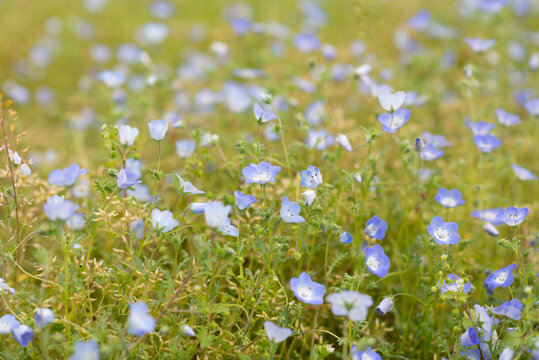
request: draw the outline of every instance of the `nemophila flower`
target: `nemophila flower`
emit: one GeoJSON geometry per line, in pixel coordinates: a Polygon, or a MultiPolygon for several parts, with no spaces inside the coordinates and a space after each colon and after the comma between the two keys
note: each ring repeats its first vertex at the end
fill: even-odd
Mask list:
{"type": "Polygon", "coordinates": [[[276,119],[277,119],[281,118],[274,113],[263,109],[259,104],[255,103],[254,106],[253,110],[254,114],[256,120],[261,122],[262,123],[266,123],[270,121],[276,119]]]}
{"type": "Polygon", "coordinates": [[[118,172],[117,182],[117,186],[121,189],[126,189],[129,187],[133,186],[142,182],[139,178],[138,174],[137,174],[133,172],[128,168],[124,168],[126,169],[121,169],[119,173],[118,172]]]}
{"type": "Polygon", "coordinates": [[[14,316],[10,314],[7,314],[0,317],[0,334],[6,334],[11,333],[11,331],[20,325],[20,322],[14,316]]]}
{"type": "Polygon", "coordinates": [[[324,286],[311,280],[311,277],[307,273],[303,272],[299,276],[298,278],[292,278],[289,284],[292,291],[293,291],[296,298],[305,303],[313,305],[319,305],[324,302],[323,297],[326,291],[324,286]]]}
{"type": "Polygon", "coordinates": [[[299,33],[294,38],[294,46],[300,51],[305,53],[310,52],[317,50],[320,46],[320,41],[316,34],[308,33],[299,33]]]}
{"type": "Polygon", "coordinates": [[[146,202],[150,203],[154,200],[151,194],[148,186],[141,184],[136,184],[131,188],[127,189],[127,195],[130,196],[134,197],[137,201],[142,202],[146,202]]]}
{"type": "Polygon", "coordinates": [[[15,294],[15,290],[8,285],[6,281],[2,278],[0,278],[0,293],[8,292],[12,294],[15,294]]]}
{"type": "Polygon", "coordinates": [[[35,317],[35,321],[38,328],[41,329],[45,327],[49,324],[54,320],[54,314],[51,309],[47,308],[38,308],[36,311],[35,317]]]}
{"type": "Polygon", "coordinates": [[[469,282],[464,283],[463,279],[456,275],[451,273],[447,277],[447,282],[444,278],[442,285],[438,281],[438,285],[442,294],[446,293],[447,291],[454,292],[463,292],[467,295],[472,288],[469,282]]]}
{"type": "Polygon", "coordinates": [[[235,203],[239,210],[244,210],[257,201],[256,197],[252,195],[246,195],[239,191],[235,191],[234,193],[235,199],[235,203]]]}
{"type": "Polygon", "coordinates": [[[326,115],[325,110],[325,104],[324,100],[319,99],[314,101],[308,105],[307,105],[305,109],[304,116],[307,121],[309,125],[317,125],[321,124],[323,120],[326,115]]]}
{"type": "Polygon", "coordinates": [[[336,142],[346,151],[351,152],[353,149],[347,136],[343,134],[339,134],[336,138],[336,142]]]}
{"type": "Polygon", "coordinates": [[[505,288],[509,286],[513,283],[514,279],[512,272],[516,267],[516,264],[512,264],[508,266],[494,272],[487,277],[484,282],[485,286],[489,289],[492,290],[500,286],[505,288]]]}
{"type": "Polygon", "coordinates": [[[194,152],[196,148],[196,143],[195,141],[187,140],[179,140],[175,142],[176,150],[177,153],[180,158],[189,158],[194,152]]]}
{"type": "Polygon", "coordinates": [[[325,59],[328,60],[334,60],[337,56],[337,50],[333,45],[329,44],[323,44],[321,48],[321,52],[325,59]]]}
{"type": "Polygon", "coordinates": [[[275,176],[280,172],[281,168],[280,166],[274,166],[267,162],[263,161],[258,164],[250,164],[242,170],[242,174],[245,176],[247,184],[255,183],[260,184],[265,184],[269,182],[275,182],[275,176]]]}
{"type": "Polygon", "coordinates": [[[474,141],[479,150],[484,153],[488,153],[495,149],[501,145],[501,140],[500,140],[496,137],[493,135],[488,134],[486,135],[474,135],[474,141]]]}
{"type": "Polygon", "coordinates": [[[394,303],[392,298],[390,297],[384,297],[377,307],[376,307],[375,311],[381,315],[384,315],[389,312],[392,311],[394,303]]]}
{"type": "Polygon", "coordinates": [[[372,238],[379,240],[383,239],[385,235],[385,233],[388,227],[386,221],[380,218],[376,215],[366,222],[365,233],[372,238]]]}
{"type": "Polygon", "coordinates": [[[43,206],[44,211],[47,218],[51,220],[66,220],[72,217],[79,208],[79,205],[74,203],[69,200],[65,200],[63,196],[53,195],[55,196],[50,197],[47,201],[43,206]]]}
{"type": "Polygon", "coordinates": [[[415,151],[421,152],[426,146],[426,145],[421,138],[419,138],[419,137],[415,139],[414,146],[415,151]]]}
{"type": "Polygon", "coordinates": [[[276,141],[280,139],[280,136],[278,128],[278,124],[273,124],[271,123],[264,127],[264,137],[269,141],[276,141]]]}
{"type": "Polygon", "coordinates": [[[404,125],[406,124],[409,119],[411,111],[408,109],[401,108],[391,113],[383,113],[378,116],[378,120],[382,125],[382,130],[388,133],[394,133],[404,125]]]}
{"type": "Polygon", "coordinates": [[[12,329],[11,333],[14,340],[22,346],[24,347],[28,346],[31,341],[32,341],[34,334],[32,328],[26,325],[20,325],[12,329]]]}
{"type": "Polygon", "coordinates": [[[291,329],[277,326],[276,324],[270,321],[266,321],[265,323],[264,321],[264,328],[269,339],[273,341],[275,343],[279,343],[287,339],[293,332],[291,329]]]}
{"type": "Polygon", "coordinates": [[[366,264],[370,272],[380,277],[385,277],[387,274],[390,267],[390,260],[385,253],[383,249],[380,245],[375,245],[372,247],[365,247],[364,252],[366,260],[366,264]]]}
{"type": "Polygon", "coordinates": [[[143,219],[137,219],[131,223],[131,230],[139,240],[143,238],[146,226],[143,219]]]}
{"type": "Polygon", "coordinates": [[[81,169],[78,164],[74,164],[64,169],[56,169],[50,172],[48,176],[48,182],[53,185],[62,186],[70,186],[74,184],[80,176],[85,174],[89,171],[86,169],[81,169]]]}
{"type": "Polygon", "coordinates": [[[196,334],[192,328],[188,325],[183,325],[182,328],[182,333],[187,336],[191,337],[195,337],[196,335],[196,334]]]}
{"type": "Polygon", "coordinates": [[[485,122],[480,121],[476,122],[472,122],[468,117],[466,120],[466,124],[475,136],[476,135],[486,135],[490,133],[496,126],[496,124],[485,122]]]}
{"type": "Polygon", "coordinates": [[[409,19],[408,23],[411,28],[418,31],[424,30],[429,24],[432,16],[430,11],[426,10],[420,10],[419,12],[415,14],[412,18],[409,19]]]}
{"type": "Polygon", "coordinates": [[[399,91],[393,94],[388,91],[381,91],[378,95],[378,100],[382,108],[388,112],[393,112],[399,109],[403,105],[406,96],[404,91],[399,91]]]}
{"type": "Polygon", "coordinates": [[[534,98],[536,99],[530,99],[526,101],[525,100],[524,106],[525,108],[531,116],[535,116],[539,115],[539,98],[534,98]]]}
{"type": "Polygon", "coordinates": [[[537,176],[535,175],[529,170],[515,164],[512,164],[511,166],[514,172],[518,179],[524,181],[528,181],[537,180],[537,176]]]}
{"type": "Polygon", "coordinates": [[[483,230],[489,234],[490,235],[495,237],[499,235],[499,231],[492,224],[487,222],[483,226],[483,230]]]}
{"type": "Polygon", "coordinates": [[[511,126],[519,124],[521,121],[519,116],[515,114],[509,113],[502,108],[498,108],[495,112],[499,123],[506,126],[511,126]]]}
{"type": "Polygon", "coordinates": [[[313,83],[305,79],[296,76],[292,79],[292,83],[299,89],[308,93],[314,93],[316,90],[316,85],[313,83]]]}
{"type": "Polygon", "coordinates": [[[199,214],[204,212],[205,204],[207,203],[194,202],[189,205],[190,209],[193,214],[199,214]]]}
{"type": "Polygon", "coordinates": [[[315,191],[313,190],[308,190],[302,193],[303,196],[304,194],[305,200],[305,206],[310,206],[314,201],[317,197],[317,195],[315,191]]]}
{"type": "Polygon", "coordinates": [[[318,129],[320,130],[309,129],[309,131],[305,141],[307,147],[318,150],[325,150],[329,146],[331,146],[334,142],[334,137],[327,133],[326,129],[318,129]]]}
{"type": "Polygon", "coordinates": [[[353,321],[362,321],[366,319],[368,312],[368,308],[373,305],[373,301],[370,296],[354,291],[341,291],[341,292],[329,294],[326,298],[327,302],[331,303],[332,309],[332,313],[336,316],[346,316],[353,321]]]}
{"type": "Polygon", "coordinates": [[[503,224],[503,219],[500,218],[501,214],[503,215],[504,209],[500,207],[501,208],[496,208],[481,210],[472,211],[471,216],[492,224],[496,226],[499,225],[503,224]]]}
{"type": "Polygon", "coordinates": [[[105,70],[98,74],[98,79],[102,81],[107,87],[114,88],[121,86],[125,81],[126,77],[125,77],[124,73],[118,70],[105,70]]]}
{"type": "Polygon", "coordinates": [[[223,203],[219,201],[212,201],[205,203],[204,210],[205,218],[207,225],[213,228],[221,228],[227,224],[228,216],[231,210],[231,205],[223,205],[223,203]]]}
{"type": "Polygon", "coordinates": [[[125,146],[132,146],[135,140],[138,136],[139,132],[138,128],[129,126],[130,125],[121,125],[118,127],[119,139],[120,143],[125,146]]]}
{"type": "Polygon", "coordinates": [[[152,225],[155,229],[161,232],[166,233],[174,229],[179,224],[177,220],[173,218],[173,213],[167,210],[160,210],[156,208],[151,211],[152,220],[151,218],[152,225]]]}
{"type": "Polygon", "coordinates": [[[472,327],[469,327],[465,333],[463,333],[460,339],[461,343],[461,345],[467,348],[477,345],[480,343],[480,339],[478,333],[476,329],[472,327]]]}
{"type": "Polygon", "coordinates": [[[436,146],[430,144],[426,144],[428,145],[420,152],[420,156],[422,160],[427,161],[431,161],[436,159],[444,155],[444,152],[436,147],[436,146]]]}
{"type": "Polygon", "coordinates": [[[164,137],[168,129],[168,124],[165,120],[159,119],[155,120],[148,123],[149,133],[150,131],[150,137],[154,140],[159,142],[159,141],[163,140],[164,137]]]}
{"type": "Polygon", "coordinates": [[[473,306],[476,311],[476,315],[474,321],[480,320],[479,321],[481,324],[481,329],[480,329],[482,336],[481,340],[486,342],[490,341],[492,335],[496,333],[494,329],[495,320],[494,316],[489,316],[487,312],[485,307],[484,307],[477,304],[473,306]]]}
{"type": "Polygon", "coordinates": [[[362,181],[362,177],[360,173],[354,173],[354,179],[357,183],[361,183],[362,181]]]}
{"type": "Polygon", "coordinates": [[[502,212],[504,213],[499,213],[497,220],[501,221],[510,226],[516,226],[523,222],[527,216],[529,211],[527,208],[509,207],[502,212]]]}
{"type": "Polygon", "coordinates": [[[443,188],[439,189],[437,194],[434,199],[444,207],[449,208],[456,207],[465,203],[466,202],[462,199],[462,195],[460,191],[456,189],[448,190],[443,188]]]}
{"type": "Polygon", "coordinates": [[[471,360],[481,360],[481,353],[479,349],[475,348],[470,348],[472,349],[467,349],[469,350],[459,352],[459,355],[462,356],[466,356],[466,359],[471,360]]]}
{"type": "Polygon", "coordinates": [[[491,39],[484,39],[476,37],[477,38],[466,38],[465,41],[466,43],[472,50],[473,51],[477,53],[481,53],[485,52],[495,45],[496,41],[497,40],[491,39]]]}
{"type": "Polygon", "coordinates": [[[218,230],[221,234],[230,236],[235,237],[236,237],[240,234],[239,233],[238,229],[234,226],[230,224],[230,219],[227,217],[223,226],[221,226],[218,230]]]}
{"type": "Polygon", "coordinates": [[[174,4],[168,1],[164,0],[155,0],[157,1],[153,1],[150,5],[150,11],[151,15],[159,19],[167,19],[173,16],[175,11],[175,7],[174,4]]]}
{"type": "Polygon", "coordinates": [[[296,202],[290,202],[287,196],[284,196],[282,201],[280,213],[281,217],[284,222],[291,223],[301,223],[305,222],[305,219],[299,215],[301,209],[300,205],[296,202]]]}
{"type": "Polygon", "coordinates": [[[443,218],[439,216],[434,216],[431,221],[431,224],[427,226],[427,230],[430,235],[434,238],[435,242],[441,245],[450,245],[457,244],[460,240],[460,236],[457,232],[458,228],[458,224],[454,222],[444,222],[443,218]]]}
{"type": "Polygon", "coordinates": [[[369,347],[363,351],[359,351],[359,350],[354,344],[351,349],[351,353],[350,353],[352,360],[382,360],[381,356],[377,353],[372,350],[371,347],[369,347]]]}
{"type": "Polygon", "coordinates": [[[521,316],[521,310],[522,312],[523,305],[518,299],[514,298],[514,299],[505,302],[501,305],[493,309],[492,313],[499,315],[506,316],[514,320],[520,320],[521,316]]]}
{"type": "Polygon", "coordinates": [[[76,341],[74,348],[74,354],[68,360],[99,360],[100,358],[99,350],[99,346],[97,342],[93,340],[87,341],[76,341]]]}
{"type": "Polygon", "coordinates": [[[452,145],[452,143],[450,142],[442,135],[431,134],[430,132],[423,132],[422,134],[422,138],[427,145],[434,145],[434,146],[439,148],[448,147],[452,145]]]}
{"type": "Polygon", "coordinates": [[[191,182],[185,181],[179,174],[175,174],[178,179],[180,183],[180,187],[184,193],[189,195],[204,194],[205,192],[196,188],[191,182]]]}
{"type": "Polygon", "coordinates": [[[353,238],[348,232],[344,232],[340,234],[339,238],[340,242],[344,244],[348,244],[352,242],[353,238]]]}
{"type": "Polygon", "coordinates": [[[505,348],[501,353],[499,359],[497,360],[513,360],[514,352],[511,348],[505,348]]]}
{"type": "Polygon", "coordinates": [[[147,304],[143,302],[138,302],[129,304],[128,328],[128,332],[133,335],[138,336],[142,336],[150,333],[154,331],[155,325],[155,319],[147,312],[149,312],[147,304]]]}
{"type": "Polygon", "coordinates": [[[302,170],[300,176],[301,176],[301,180],[300,185],[309,188],[314,189],[316,188],[323,183],[322,176],[319,169],[311,165],[312,166],[308,166],[307,170],[302,170]]]}

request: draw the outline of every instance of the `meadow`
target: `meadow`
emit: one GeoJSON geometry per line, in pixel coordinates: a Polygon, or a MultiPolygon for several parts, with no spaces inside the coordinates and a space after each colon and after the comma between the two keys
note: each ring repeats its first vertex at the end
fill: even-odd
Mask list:
{"type": "Polygon", "coordinates": [[[538,259],[539,221],[539,3],[533,0],[276,0],[272,1],[100,0],[0,0],[0,128],[1,132],[0,253],[0,359],[342,359],[365,360],[396,359],[498,360],[539,359],[538,259]]]}

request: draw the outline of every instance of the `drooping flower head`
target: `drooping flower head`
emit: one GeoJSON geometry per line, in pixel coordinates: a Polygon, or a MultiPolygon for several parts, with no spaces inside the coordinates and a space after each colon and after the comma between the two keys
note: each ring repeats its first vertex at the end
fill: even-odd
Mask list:
{"type": "Polygon", "coordinates": [[[265,323],[264,321],[264,327],[267,335],[269,339],[276,343],[279,343],[287,339],[293,332],[291,329],[287,328],[283,328],[270,321],[266,321],[265,323]]]}
{"type": "Polygon", "coordinates": [[[365,247],[364,252],[367,266],[370,272],[380,277],[385,277],[387,274],[390,267],[390,259],[385,253],[383,249],[380,245],[375,245],[372,247],[365,247]]]}
{"type": "Polygon", "coordinates": [[[365,233],[372,238],[379,240],[383,239],[387,230],[388,227],[386,221],[380,218],[376,215],[366,222],[365,233]]]}
{"type": "Polygon", "coordinates": [[[258,164],[250,164],[242,170],[242,172],[246,179],[247,184],[255,183],[260,184],[265,184],[269,182],[275,182],[275,176],[280,172],[281,168],[280,166],[274,166],[267,162],[263,161],[258,164]]]}
{"type": "Polygon", "coordinates": [[[150,333],[154,331],[155,325],[155,319],[147,312],[149,312],[147,304],[143,302],[138,302],[129,304],[128,328],[128,332],[133,335],[138,336],[142,336],[150,333]]]}
{"type": "Polygon", "coordinates": [[[323,181],[322,178],[322,174],[321,174],[319,169],[311,165],[305,170],[301,171],[301,181],[300,185],[309,188],[314,189],[320,185],[321,185],[323,181]]]}
{"type": "Polygon", "coordinates": [[[319,305],[324,303],[323,297],[326,291],[324,286],[311,280],[311,277],[307,273],[303,272],[299,276],[298,278],[292,278],[290,281],[290,287],[294,294],[296,298],[305,303],[313,305],[319,305]]]}
{"type": "Polygon", "coordinates": [[[516,267],[516,264],[512,264],[508,266],[498,270],[492,273],[485,279],[484,283],[487,288],[491,290],[501,286],[505,288],[509,286],[513,283],[514,279],[512,272],[516,267]]]}
{"type": "Polygon", "coordinates": [[[392,297],[384,297],[377,307],[376,307],[375,311],[381,315],[384,315],[389,312],[392,311],[394,303],[392,297]]]}
{"type": "Polygon", "coordinates": [[[431,224],[427,226],[427,230],[432,237],[434,238],[435,242],[441,245],[452,245],[458,243],[460,240],[460,236],[457,232],[458,228],[458,224],[454,222],[444,222],[443,218],[439,216],[434,216],[431,221],[431,224]]]}
{"type": "Polygon", "coordinates": [[[343,291],[330,294],[325,299],[332,305],[332,313],[336,316],[346,316],[353,321],[362,321],[366,319],[368,312],[368,308],[373,305],[373,301],[370,296],[354,291],[343,291]]]}
{"type": "Polygon", "coordinates": [[[437,194],[434,199],[444,207],[449,208],[456,207],[465,203],[466,202],[462,199],[462,195],[460,191],[456,189],[448,190],[443,188],[439,189],[437,194]]]}
{"type": "Polygon", "coordinates": [[[88,173],[88,169],[81,169],[78,164],[74,164],[64,169],[56,169],[51,171],[48,176],[48,182],[53,185],[68,187],[66,186],[72,186],[81,175],[88,173]]]}
{"type": "Polygon", "coordinates": [[[339,134],[336,138],[336,142],[346,151],[350,152],[354,149],[353,148],[348,138],[345,134],[339,134]]]}
{"type": "Polygon", "coordinates": [[[503,213],[498,214],[497,220],[501,221],[510,226],[516,226],[523,222],[527,216],[529,211],[527,208],[509,207],[503,211],[503,213]]]}
{"type": "Polygon", "coordinates": [[[178,174],[176,174],[176,176],[180,182],[180,186],[182,190],[185,194],[192,195],[200,194],[204,194],[205,192],[196,188],[191,182],[187,181],[186,181],[178,174]]]}
{"type": "Polygon", "coordinates": [[[283,220],[288,223],[301,223],[305,222],[305,219],[299,215],[301,209],[300,205],[296,202],[290,202],[287,196],[284,196],[282,202],[281,207],[280,214],[283,220]]]}
{"type": "Polygon", "coordinates": [[[235,203],[239,210],[244,210],[251,206],[251,205],[257,201],[256,197],[253,195],[246,195],[239,191],[235,191],[234,193],[235,199],[235,203]]]}

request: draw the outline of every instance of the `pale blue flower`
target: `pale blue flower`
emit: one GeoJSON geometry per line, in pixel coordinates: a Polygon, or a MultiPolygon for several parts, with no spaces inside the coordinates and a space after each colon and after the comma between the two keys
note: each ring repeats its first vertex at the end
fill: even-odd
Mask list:
{"type": "Polygon", "coordinates": [[[310,206],[314,201],[317,197],[317,195],[315,191],[313,190],[308,190],[302,193],[303,196],[304,194],[305,200],[305,206],[310,206]]]}
{"type": "Polygon", "coordinates": [[[118,175],[117,180],[117,186],[121,189],[126,189],[142,182],[139,178],[138,174],[137,174],[133,172],[128,168],[124,168],[126,169],[121,169],[118,175]]]}
{"type": "Polygon", "coordinates": [[[385,253],[383,249],[380,245],[375,245],[372,247],[365,247],[364,252],[367,266],[370,272],[380,277],[384,277],[387,276],[390,265],[390,259],[385,253]]]}
{"type": "Polygon", "coordinates": [[[324,303],[323,297],[326,291],[324,286],[311,280],[311,277],[307,273],[303,272],[299,276],[298,278],[292,278],[290,281],[290,287],[294,294],[296,298],[305,303],[313,305],[319,305],[324,303]]]}
{"type": "Polygon", "coordinates": [[[166,233],[172,230],[179,225],[178,221],[173,217],[173,213],[167,210],[162,211],[156,208],[151,211],[152,220],[151,218],[152,225],[155,229],[160,231],[166,233]]]}
{"type": "Polygon", "coordinates": [[[239,210],[244,210],[251,206],[251,205],[257,201],[256,197],[252,195],[246,195],[239,191],[235,191],[234,193],[235,199],[235,203],[239,210]]]}
{"type": "Polygon", "coordinates": [[[320,41],[316,34],[308,33],[300,33],[295,36],[294,41],[294,46],[302,52],[306,53],[311,52],[317,50],[320,46],[320,41]]]}
{"type": "Polygon", "coordinates": [[[22,346],[24,347],[28,346],[31,341],[32,341],[34,334],[33,329],[26,325],[20,325],[12,329],[11,333],[14,340],[22,346]]]}
{"type": "Polygon", "coordinates": [[[292,83],[301,90],[306,92],[309,93],[314,93],[316,90],[316,85],[313,83],[305,79],[296,76],[292,79],[292,83]]]}
{"type": "Polygon", "coordinates": [[[100,360],[99,347],[98,343],[92,339],[88,341],[76,341],[74,348],[74,355],[70,356],[69,360],[100,360]]]}
{"type": "Polygon", "coordinates": [[[512,272],[516,267],[516,264],[512,264],[508,266],[494,272],[487,277],[484,282],[485,286],[489,289],[492,290],[500,286],[505,288],[509,286],[513,283],[514,279],[512,272]]]}
{"type": "Polygon", "coordinates": [[[334,142],[334,137],[327,133],[326,129],[318,129],[320,130],[309,129],[309,131],[305,141],[307,147],[311,148],[311,149],[315,148],[317,150],[325,150],[329,146],[331,146],[334,142]]]}
{"type": "Polygon", "coordinates": [[[190,337],[195,337],[196,335],[193,329],[188,325],[183,325],[182,329],[182,333],[190,337]]]}
{"type": "Polygon", "coordinates": [[[477,345],[480,343],[480,339],[478,333],[476,329],[472,327],[469,327],[465,333],[463,333],[460,339],[461,343],[461,345],[467,348],[477,345]]]}
{"type": "Polygon", "coordinates": [[[399,91],[393,94],[388,91],[381,91],[378,95],[378,100],[383,109],[388,112],[393,112],[399,109],[403,104],[405,100],[406,95],[404,91],[399,91]]]}
{"type": "Polygon", "coordinates": [[[323,120],[325,116],[325,105],[324,100],[319,99],[314,101],[308,105],[305,109],[304,116],[307,121],[309,125],[319,125],[323,120]]]}
{"type": "Polygon", "coordinates": [[[119,139],[120,143],[125,146],[131,146],[133,145],[135,140],[139,134],[139,132],[138,128],[134,127],[130,127],[129,125],[121,125],[118,127],[119,139]]]}
{"type": "Polygon", "coordinates": [[[180,186],[182,190],[185,194],[192,195],[200,194],[204,194],[205,192],[198,189],[190,182],[186,181],[178,174],[176,174],[176,176],[180,182],[180,186]]]}
{"type": "Polygon", "coordinates": [[[125,76],[122,71],[114,70],[106,70],[98,74],[98,79],[102,81],[107,87],[114,88],[121,86],[125,81],[125,76]]]}
{"type": "Polygon", "coordinates": [[[195,141],[187,140],[179,140],[175,142],[176,150],[177,153],[180,158],[189,158],[194,152],[196,148],[196,143],[195,141]]]}
{"type": "Polygon", "coordinates": [[[423,132],[422,134],[422,138],[427,145],[432,145],[438,148],[448,147],[452,145],[452,143],[450,142],[442,135],[431,134],[430,132],[423,132]]]}
{"type": "Polygon", "coordinates": [[[137,302],[129,304],[128,328],[128,332],[133,335],[138,336],[143,336],[150,333],[154,331],[155,325],[156,324],[155,319],[147,312],[149,312],[147,304],[143,302],[137,302]]]}
{"type": "Polygon", "coordinates": [[[420,152],[420,156],[422,160],[427,161],[431,161],[436,159],[444,155],[444,152],[435,146],[431,144],[427,144],[427,146],[420,152]]]}
{"type": "Polygon", "coordinates": [[[340,242],[344,244],[348,244],[352,242],[353,238],[348,232],[344,232],[340,234],[339,238],[340,242]]]}
{"type": "Polygon", "coordinates": [[[408,122],[411,113],[409,109],[401,108],[391,113],[383,113],[378,116],[378,120],[382,125],[382,130],[388,133],[394,133],[408,122]]]}
{"type": "Polygon", "coordinates": [[[38,308],[36,311],[35,317],[35,321],[38,328],[41,329],[45,327],[49,324],[54,320],[54,314],[51,309],[47,308],[38,308]]]}
{"type": "Polygon", "coordinates": [[[350,152],[354,149],[353,148],[348,138],[345,134],[339,134],[336,138],[336,142],[346,151],[350,152]]]}
{"type": "Polygon", "coordinates": [[[242,170],[242,174],[245,176],[247,184],[255,183],[260,184],[264,184],[270,182],[275,182],[275,176],[280,172],[281,168],[280,166],[274,166],[267,162],[262,161],[258,164],[250,164],[242,170]]]}
{"type": "Polygon", "coordinates": [[[322,176],[319,169],[311,165],[305,170],[301,171],[301,180],[300,185],[309,188],[314,189],[316,188],[323,183],[322,176]]]}
{"type": "Polygon", "coordinates": [[[368,308],[373,305],[373,299],[368,295],[363,294],[356,291],[343,291],[330,294],[326,297],[326,301],[330,303],[332,307],[332,313],[336,316],[346,316],[353,321],[362,321],[366,319],[368,312],[368,308]]]}
{"type": "Polygon", "coordinates": [[[358,348],[354,345],[351,350],[351,354],[352,360],[382,360],[381,356],[377,353],[372,350],[371,347],[369,347],[363,351],[359,351],[358,348]]]}
{"type": "Polygon", "coordinates": [[[301,209],[300,205],[296,202],[290,202],[287,196],[284,196],[282,201],[280,213],[281,217],[284,222],[291,223],[301,223],[305,222],[305,219],[299,215],[301,209]]]}
{"type": "Polygon", "coordinates": [[[434,199],[443,206],[447,208],[451,208],[459,206],[466,202],[462,199],[462,195],[460,191],[456,189],[449,190],[442,188],[438,190],[437,194],[434,199]]]}
{"type": "Polygon", "coordinates": [[[88,169],[81,169],[78,164],[74,164],[64,169],[56,169],[50,172],[48,176],[48,182],[53,185],[62,186],[70,186],[74,184],[81,175],[88,173],[88,169]]]}
{"type": "Polygon", "coordinates": [[[524,181],[528,181],[537,180],[537,176],[535,175],[529,170],[515,164],[512,164],[511,166],[515,174],[519,180],[524,181]]]}
{"type": "Polygon", "coordinates": [[[519,116],[515,114],[509,113],[504,109],[502,108],[498,108],[495,112],[499,123],[506,126],[513,126],[519,124],[520,124],[521,121],[519,116]]]}
{"type": "Polygon", "coordinates": [[[238,229],[234,226],[230,224],[230,219],[228,218],[226,218],[223,226],[221,226],[218,230],[221,234],[230,236],[234,237],[238,237],[239,233],[238,229]]]}
{"type": "Polygon", "coordinates": [[[14,316],[10,314],[7,314],[0,317],[0,334],[6,334],[11,333],[11,331],[20,325],[20,322],[14,316]]]}
{"type": "Polygon", "coordinates": [[[384,315],[389,312],[392,311],[394,303],[392,298],[390,297],[384,297],[377,307],[376,307],[375,311],[381,315],[384,315]]]}
{"type": "Polygon", "coordinates": [[[484,153],[488,153],[495,149],[501,145],[501,140],[496,137],[493,135],[488,134],[486,135],[474,135],[474,141],[479,150],[484,153]]]}
{"type": "Polygon", "coordinates": [[[253,110],[255,117],[256,120],[261,122],[262,123],[266,123],[270,121],[276,119],[277,119],[281,118],[274,113],[263,109],[259,104],[255,103],[254,106],[253,110]]]}
{"type": "Polygon", "coordinates": [[[490,133],[496,126],[496,124],[480,121],[476,122],[472,122],[468,117],[465,122],[474,135],[486,135],[490,133]]]}
{"type": "Polygon", "coordinates": [[[466,43],[474,52],[479,53],[485,52],[495,45],[496,41],[497,40],[491,39],[484,39],[476,37],[477,38],[466,38],[465,41],[466,43]]]}
{"type": "Polygon", "coordinates": [[[523,305],[518,299],[514,298],[509,301],[504,302],[503,304],[493,309],[492,312],[493,314],[505,316],[510,318],[514,320],[521,320],[521,313],[523,305]]]}
{"type": "Polygon", "coordinates": [[[509,207],[502,212],[504,213],[499,213],[497,219],[501,221],[510,226],[516,226],[523,222],[527,216],[529,211],[527,208],[509,207]]]}
{"type": "Polygon", "coordinates": [[[370,219],[367,221],[365,229],[365,233],[370,237],[379,240],[383,239],[387,230],[388,226],[387,227],[387,222],[375,215],[370,219]]]}
{"type": "Polygon", "coordinates": [[[163,140],[164,137],[168,129],[168,122],[165,121],[161,119],[157,119],[159,120],[155,120],[148,123],[149,132],[152,139],[159,142],[159,141],[163,140]]]}
{"type": "Polygon", "coordinates": [[[231,210],[231,205],[223,205],[223,203],[219,201],[212,201],[205,203],[204,210],[205,218],[207,225],[213,228],[221,228],[227,225],[228,216],[231,210]]]}
{"type": "Polygon", "coordinates": [[[504,209],[500,207],[499,208],[495,208],[482,210],[476,210],[471,213],[471,216],[492,224],[493,225],[497,226],[503,224],[503,219],[500,218],[500,216],[503,216],[504,209]]]}
{"type": "Polygon", "coordinates": [[[438,281],[438,285],[442,294],[446,293],[447,291],[454,292],[463,292],[467,295],[472,288],[469,282],[464,283],[464,282],[460,277],[452,273],[447,276],[447,282],[445,278],[441,285],[438,281]]]}
{"type": "Polygon", "coordinates": [[[50,197],[47,201],[43,206],[44,211],[47,218],[51,220],[61,220],[65,221],[72,217],[79,208],[79,205],[74,203],[69,200],[65,200],[63,196],[53,195],[55,196],[50,197]]]}
{"type": "Polygon", "coordinates": [[[278,326],[274,323],[270,321],[266,321],[265,323],[264,321],[264,327],[267,335],[269,339],[273,341],[275,343],[279,343],[287,339],[293,332],[291,329],[287,328],[282,328],[278,326]]]}
{"type": "Polygon", "coordinates": [[[439,216],[434,216],[431,221],[431,224],[427,226],[427,230],[432,237],[434,238],[435,242],[441,245],[450,245],[457,244],[460,240],[460,236],[457,232],[458,228],[458,224],[454,222],[444,222],[443,218],[439,216]]]}

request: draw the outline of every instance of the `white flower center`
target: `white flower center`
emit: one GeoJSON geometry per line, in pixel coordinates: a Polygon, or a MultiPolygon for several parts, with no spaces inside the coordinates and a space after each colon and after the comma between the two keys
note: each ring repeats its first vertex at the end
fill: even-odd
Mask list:
{"type": "Polygon", "coordinates": [[[442,204],[449,207],[453,207],[456,206],[457,202],[455,199],[451,198],[443,198],[442,200],[442,204]]]}
{"type": "Polygon", "coordinates": [[[376,256],[372,255],[367,259],[367,263],[368,267],[374,270],[378,269],[378,266],[379,268],[381,264],[379,259],[376,256]]]}
{"type": "Polygon", "coordinates": [[[450,234],[449,233],[444,227],[439,227],[434,232],[436,237],[441,241],[447,241],[449,237],[450,234]]]}
{"type": "Polygon", "coordinates": [[[503,284],[506,280],[508,276],[508,273],[506,271],[500,272],[502,273],[497,274],[494,280],[495,282],[499,284],[503,284]]]}
{"type": "Polygon", "coordinates": [[[373,224],[371,224],[367,226],[367,233],[371,236],[375,236],[377,231],[377,227],[373,224]]]}
{"type": "Polygon", "coordinates": [[[257,172],[259,173],[255,175],[254,178],[257,181],[269,181],[271,179],[271,175],[267,172],[257,172]]]}
{"type": "Polygon", "coordinates": [[[307,300],[311,300],[313,297],[314,296],[313,292],[311,288],[307,286],[302,286],[298,288],[298,292],[299,296],[307,300]]]}

